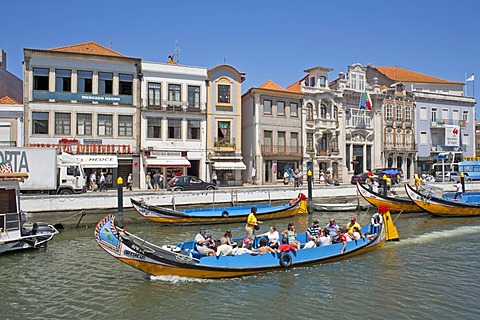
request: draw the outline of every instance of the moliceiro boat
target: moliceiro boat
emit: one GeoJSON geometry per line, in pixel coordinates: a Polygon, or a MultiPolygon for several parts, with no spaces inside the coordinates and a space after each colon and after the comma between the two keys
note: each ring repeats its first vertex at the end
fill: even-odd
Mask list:
{"type": "MultiPolygon", "coordinates": [[[[144,201],[131,198],[131,202],[134,209],[142,216],[152,221],[165,224],[212,224],[221,223],[244,222],[251,211],[252,205],[246,206],[219,207],[199,208],[186,209],[180,211],[154,205],[150,205],[144,201]]],[[[276,219],[290,217],[295,215],[308,213],[306,198],[304,194],[300,193],[298,197],[285,204],[274,206],[266,204],[264,205],[254,205],[257,209],[257,218],[260,220],[276,219]]]]}
{"type": "Polygon", "coordinates": [[[480,203],[465,202],[462,200],[457,200],[441,198],[434,196],[433,193],[425,189],[416,190],[410,185],[405,186],[408,197],[414,202],[414,203],[424,210],[435,216],[450,217],[480,216],[480,203]]]}
{"type": "Polygon", "coordinates": [[[373,205],[377,207],[384,205],[388,207],[390,211],[399,212],[420,212],[423,210],[418,205],[413,202],[410,198],[394,197],[385,196],[379,193],[375,192],[371,190],[367,187],[357,182],[357,189],[361,196],[368,202],[373,205]]]}
{"type": "MultiPolygon", "coordinates": [[[[148,242],[116,226],[113,215],[109,215],[99,222],[94,233],[97,244],[108,253],[123,262],[150,275],[159,276],[176,276],[200,278],[225,278],[236,277],[267,272],[284,269],[334,261],[365,253],[382,246],[388,240],[398,240],[398,233],[388,210],[383,216],[383,221],[378,225],[367,225],[361,230],[367,237],[347,242],[345,248],[343,243],[338,243],[310,248],[304,248],[306,240],[306,233],[302,233],[297,236],[297,240],[302,244],[300,250],[277,253],[232,255],[218,256],[204,256],[198,252],[194,241],[183,242],[175,246],[158,246],[148,242]]],[[[257,237],[255,243],[260,242],[257,237]]]]}
{"type": "MultiPolygon", "coordinates": [[[[50,241],[58,232],[54,227],[43,222],[38,222],[31,224],[25,223],[25,214],[20,207],[20,192],[19,181],[28,177],[28,174],[24,173],[0,172],[0,254],[7,252],[28,249],[32,249],[46,247],[48,241],[50,241]]],[[[2,164],[0,170],[1,172],[6,164],[2,164]]]]}
{"type": "Polygon", "coordinates": [[[357,204],[351,203],[330,204],[324,203],[316,203],[315,205],[314,203],[315,210],[320,211],[334,212],[337,211],[353,211],[357,210],[359,206],[357,204]]]}

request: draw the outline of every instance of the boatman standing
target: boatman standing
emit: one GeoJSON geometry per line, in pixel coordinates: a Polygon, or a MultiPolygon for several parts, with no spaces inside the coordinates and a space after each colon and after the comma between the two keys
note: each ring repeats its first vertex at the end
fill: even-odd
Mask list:
{"type": "Polygon", "coordinates": [[[257,207],[252,207],[250,214],[249,214],[247,219],[247,223],[245,227],[245,230],[248,238],[253,240],[255,237],[255,230],[259,230],[259,225],[263,223],[263,222],[257,220],[256,215],[257,211],[257,207]]]}
{"type": "Polygon", "coordinates": [[[459,198],[458,199],[462,200],[463,198],[462,193],[463,195],[463,187],[460,180],[457,180],[457,183],[454,185],[456,189],[456,192],[454,198],[455,199],[459,198]]]}

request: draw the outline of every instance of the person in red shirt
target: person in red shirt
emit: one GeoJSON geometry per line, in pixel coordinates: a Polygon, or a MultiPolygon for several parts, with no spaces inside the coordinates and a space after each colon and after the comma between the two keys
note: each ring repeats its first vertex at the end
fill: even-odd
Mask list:
{"type": "Polygon", "coordinates": [[[287,238],[285,237],[282,238],[282,243],[277,250],[278,253],[284,252],[295,251],[298,249],[296,247],[292,245],[287,243],[287,238]]]}

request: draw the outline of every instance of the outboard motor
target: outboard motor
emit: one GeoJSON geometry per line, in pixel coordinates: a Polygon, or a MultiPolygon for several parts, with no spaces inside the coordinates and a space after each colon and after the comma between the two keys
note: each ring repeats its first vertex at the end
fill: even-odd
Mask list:
{"type": "MultiPolygon", "coordinates": [[[[47,223],[43,222],[37,222],[33,224],[32,228],[31,235],[40,235],[36,237],[37,241],[38,242],[49,239],[51,235],[52,231],[50,227],[47,223]],[[43,234],[46,236],[41,236],[43,234]]],[[[45,242],[40,245],[40,247],[46,247],[47,242],[45,242]]]]}

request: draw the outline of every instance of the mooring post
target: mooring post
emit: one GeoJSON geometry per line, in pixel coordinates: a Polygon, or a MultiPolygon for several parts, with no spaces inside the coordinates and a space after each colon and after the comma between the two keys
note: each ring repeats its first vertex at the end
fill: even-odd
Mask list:
{"type": "Polygon", "coordinates": [[[314,210],[313,201],[313,190],[312,192],[313,186],[313,162],[307,162],[307,176],[308,192],[308,196],[307,207],[308,213],[312,214],[314,210]]]}
{"type": "Polygon", "coordinates": [[[117,200],[118,214],[117,214],[119,226],[122,227],[124,226],[123,207],[123,179],[120,175],[117,180],[117,185],[118,189],[117,196],[117,200]]]}

